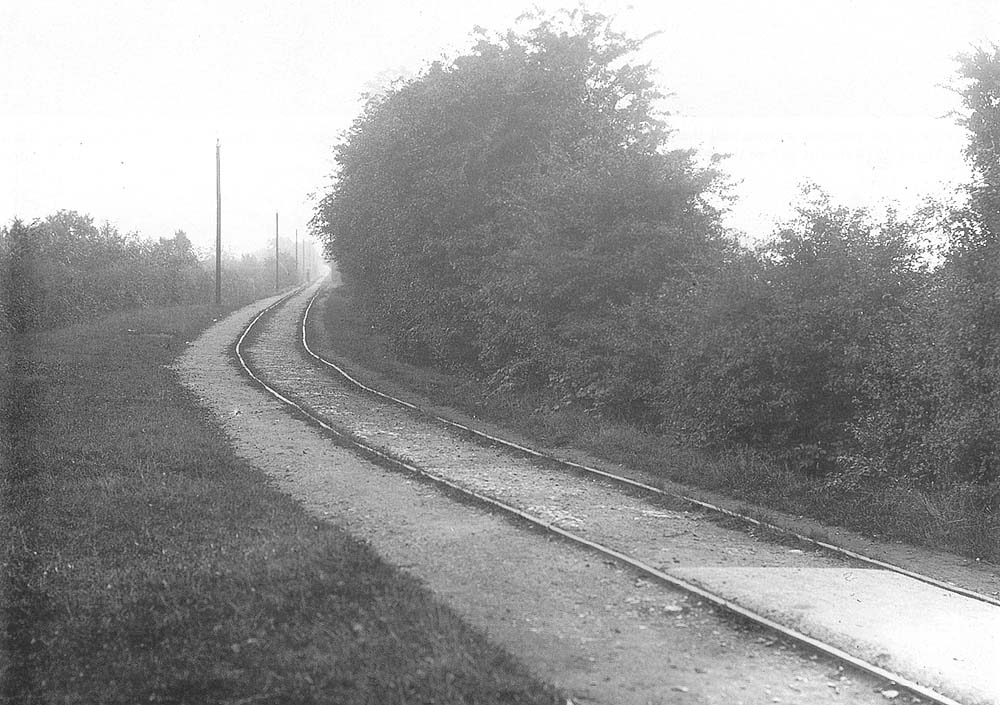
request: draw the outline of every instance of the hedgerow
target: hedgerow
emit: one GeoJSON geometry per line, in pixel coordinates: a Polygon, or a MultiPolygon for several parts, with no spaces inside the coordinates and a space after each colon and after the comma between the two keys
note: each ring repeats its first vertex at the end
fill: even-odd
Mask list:
{"type": "Polygon", "coordinates": [[[471,51],[373,97],[335,151],[337,167],[332,187],[319,204],[312,224],[371,322],[405,357],[470,371],[499,388],[530,390],[544,387],[567,404],[651,428],[680,429],[707,445],[763,448],[793,469],[828,478],[832,493],[894,483],[901,488],[979,487],[968,493],[989,512],[1000,493],[1000,165],[1000,51],[980,51],[961,60],[970,144],[967,155],[978,176],[961,204],[907,218],[840,206],[814,187],[805,190],[796,216],[756,249],[741,245],[720,226],[719,197],[726,195],[716,159],[670,148],[668,117],[655,110],[660,95],[646,66],[628,63],[641,43],[613,32],[606,17],[578,12],[544,18],[501,36],[481,35],[471,51]],[[923,244],[929,232],[943,245],[936,250],[923,244]]]}

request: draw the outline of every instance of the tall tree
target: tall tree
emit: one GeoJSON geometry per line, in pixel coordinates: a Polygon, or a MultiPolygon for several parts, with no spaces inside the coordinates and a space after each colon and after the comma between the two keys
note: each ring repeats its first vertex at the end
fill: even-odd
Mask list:
{"type": "Polygon", "coordinates": [[[689,276],[706,252],[715,248],[722,232],[714,202],[720,184],[713,164],[701,165],[693,152],[669,148],[670,128],[657,106],[661,98],[647,66],[632,63],[641,42],[614,31],[607,16],[577,11],[522,18],[519,29],[496,37],[480,32],[471,51],[448,63],[436,63],[420,76],[373,97],[335,152],[337,167],[334,185],[318,206],[312,225],[373,318],[403,346],[446,362],[478,365],[498,382],[558,384],[572,394],[609,388],[600,379],[613,373],[627,340],[608,340],[607,329],[640,318],[632,308],[660,292],[667,279],[689,276]]]}
{"type": "Polygon", "coordinates": [[[943,400],[938,426],[945,433],[946,463],[960,475],[985,480],[1000,478],[1000,48],[978,49],[959,58],[960,93],[965,111],[959,121],[969,131],[965,153],[975,177],[967,189],[967,205],[952,212],[948,225],[949,245],[945,267],[941,270],[944,337],[942,348],[948,353],[940,359],[942,384],[939,395],[943,400]]]}
{"type": "Polygon", "coordinates": [[[958,213],[958,222],[952,229],[952,262],[962,266],[964,276],[976,278],[993,277],[989,270],[995,265],[1000,231],[1000,47],[989,49],[980,48],[959,58],[959,76],[962,82],[958,89],[965,110],[958,122],[968,130],[968,141],[964,151],[974,174],[974,182],[968,186],[969,207],[958,213]]]}

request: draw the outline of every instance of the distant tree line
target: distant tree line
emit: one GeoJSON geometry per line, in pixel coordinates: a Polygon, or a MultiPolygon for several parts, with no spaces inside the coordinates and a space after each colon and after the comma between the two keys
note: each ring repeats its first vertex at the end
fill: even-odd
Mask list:
{"type": "MultiPolygon", "coordinates": [[[[179,230],[173,237],[147,241],[134,234],[123,234],[110,224],[96,225],[91,217],[72,211],[60,211],[44,219],[28,223],[17,220],[0,229],[0,332],[19,332],[73,323],[112,311],[149,306],[215,303],[215,258],[200,257],[185,234],[179,230]]],[[[274,292],[275,272],[273,253],[223,257],[224,302],[241,304],[274,292]]],[[[282,251],[279,260],[279,285],[293,285],[295,276],[294,256],[282,251]]]]}
{"type": "Polygon", "coordinates": [[[475,372],[499,387],[552,389],[568,404],[646,425],[680,427],[711,445],[748,445],[774,452],[795,468],[850,485],[890,482],[927,488],[958,482],[993,489],[975,495],[987,504],[1000,502],[1000,235],[1000,53],[982,50],[961,59],[961,76],[970,140],[966,154],[978,175],[959,206],[930,206],[912,219],[838,206],[815,187],[804,190],[797,217],[779,227],[766,246],[744,247],[721,226],[719,209],[727,194],[715,159],[670,148],[667,118],[656,111],[657,92],[647,67],[630,62],[639,43],[611,30],[608,18],[580,11],[551,18],[535,17],[533,26],[496,37],[481,34],[470,52],[374,96],[336,149],[334,183],[318,206],[312,223],[369,318],[406,356],[475,372]]]}

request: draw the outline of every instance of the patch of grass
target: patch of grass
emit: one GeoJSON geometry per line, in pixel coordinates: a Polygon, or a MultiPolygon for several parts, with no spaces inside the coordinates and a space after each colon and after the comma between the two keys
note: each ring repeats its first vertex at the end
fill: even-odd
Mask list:
{"type": "Polygon", "coordinates": [[[684,440],[684,435],[661,429],[642,428],[563,405],[540,389],[522,395],[491,390],[471,373],[441,371],[408,363],[394,356],[385,339],[372,330],[350,301],[350,290],[342,286],[333,289],[322,303],[322,324],[310,333],[317,348],[339,359],[369,383],[396,396],[449,407],[503,428],[542,448],[575,447],[615,464],[680,483],[728,494],[742,501],[793,514],[802,515],[862,532],[935,547],[986,560],[1000,561],[1000,487],[953,486],[924,491],[894,485],[849,487],[788,469],[788,465],[750,448],[732,448],[713,453],[684,440]]]}
{"type": "Polygon", "coordinates": [[[0,701],[14,703],[375,703],[559,703],[554,690],[533,680],[523,667],[433,599],[420,584],[385,565],[368,547],[337,528],[314,519],[235,456],[220,430],[166,367],[218,313],[206,306],[117,314],[89,324],[5,339],[2,353],[8,388],[4,394],[0,532],[2,640],[0,644],[0,701]]]}

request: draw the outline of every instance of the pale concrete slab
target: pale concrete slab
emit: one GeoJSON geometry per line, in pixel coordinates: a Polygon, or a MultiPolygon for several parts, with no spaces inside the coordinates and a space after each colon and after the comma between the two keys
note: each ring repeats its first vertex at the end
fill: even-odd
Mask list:
{"type": "Polygon", "coordinates": [[[898,574],[881,570],[842,568],[786,568],[674,566],[673,572],[748,608],[965,703],[1000,705],[1000,608],[952,593],[898,574]]]}

